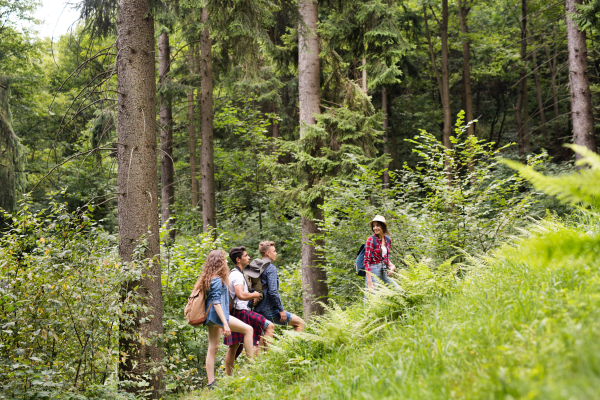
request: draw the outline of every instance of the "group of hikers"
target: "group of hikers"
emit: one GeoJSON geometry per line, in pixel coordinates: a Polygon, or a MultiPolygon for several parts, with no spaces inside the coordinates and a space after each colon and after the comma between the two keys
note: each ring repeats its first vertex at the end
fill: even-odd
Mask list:
{"type": "MultiPolygon", "coordinates": [[[[196,283],[185,312],[188,322],[195,326],[200,324],[193,321],[190,310],[193,301],[198,298],[202,299],[201,321],[207,327],[209,343],[206,359],[206,369],[209,388],[213,388],[216,382],[214,368],[216,354],[218,350],[221,334],[224,334],[224,344],[229,347],[225,359],[226,373],[230,375],[236,359],[242,352],[241,343],[248,358],[253,359],[262,351],[267,349],[267,343],[274,333],[274,324],[291,326],[295,331],[302,331],[305,323],[300,317],[285,310],[280,297],[277,268],[273,263],[278,259],[274,241],[262,241],[258,248],[261,258],[251,261],[245,247],[234,247],[229,252],[229,257],[235,266],[229,271],[227,260],[227,253],[222,250],[214,250],[209,253],[202,272],[196,283]]],[[[359,267],[364,269],[365,285],[368,290],[373,290],[379,282],[397,286],[389,277],[396,268],[389,260],[392,239],[388,236],[387,224],[383,216],[378,215],[369,222],[373,235],[369,237],[359,253],[365,258],[359,267]]]]}

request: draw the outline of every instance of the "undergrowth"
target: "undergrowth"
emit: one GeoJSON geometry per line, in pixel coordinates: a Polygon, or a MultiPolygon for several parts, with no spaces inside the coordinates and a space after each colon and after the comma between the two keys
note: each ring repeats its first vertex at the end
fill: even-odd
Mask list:
{"type": "MultiPolygon", "coordinates": [[[[232,377],[219,379],[217,391],[202,393],[210,398],[278,399],[283,398],[348,399],[415,398],[462,398],[595,399],[600,385],[600,244],[600,216],[595,209],[581,209],[569,219],[562,220],[550,215],[523,232],[523,237],[514,240],[485,257],[468,258],[467,276],[459,280],[448,263],[434,271],[421,265],[412,265],[396,277],[403,290],[399,293],[384,289],[366,302],[357,303],[345,310],[334,305],[328,308],[327,313],[312,323],[306,333],[286,332],[277,339],[271,350],[253,365],[242,365],[232,377]]],[[[538,188],[555,194],[569,192],[561,198],[582,208],[596,203],[595,191],[600,181],[600,157],[586,152],[584,162],[591,168],[568,178],[545,178],[525,167],[515,166],[538,188]]],[[[199,393],[192,393],[183,398],[196,398],[199,393]]]]}

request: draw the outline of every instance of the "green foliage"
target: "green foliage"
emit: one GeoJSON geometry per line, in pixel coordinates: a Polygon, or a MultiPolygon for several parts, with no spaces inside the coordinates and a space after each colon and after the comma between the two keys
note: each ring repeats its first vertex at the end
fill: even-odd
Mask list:
{"type": "MultiPolygon", "coordinates": [[[[495,160],[503,149],[494,150],[490,144],[474,137],[467,136],[461,113],[456,123],[455,135],[451,139],[454,148],[447,150],[437,138],[423,130],[411,142],[420,161],[414,168],[405,164],[403,172],[389,172],[396,183],[389,189],[382,188],[380,174],[361,165],[352,179],[336,179],[329,185],[324,206],[325,218],[322,225],[326,233],[324,249],[327,259],[328,282],[330,289],[330,296],[342,304],[356,300],[361,294],[355,287],[365,283],[354,275],[354,261],[357,250],[371,233],[368,223],[375,214],[384,214],[389,224],[392,241],[391,260],[398,266],[405,263],[424,263],[434,267],[452,258],[454,264],[464,261],[464,254],[484,254],[504,242],[526,222],[526,216],[533,216],[539,210],[532,210],[535,194],[518,174],[511,173],[495,160]]],[[[542,155],[529,158],[530,165],[539,165],[542,155]]]]}
{"type": "MultiPolygon", "coordinates": [[[[345,310],[334,305],[303,334],[290,333],[278,338],[272,350],[249,368],[221,381],[218,391],[201,394],[214,398],[234,398],[240,395],[250,399],[302,398],[353,399],[389,398],[422,399],[473,398],[594,399],[600,382],[599,359],[600,275],[597,266],[600,261],[600,216],[595,209],[578,214],[563,222],[551,216],[522,231],[527,235],[480,258],[470,256],[468,274],[463,280],[456,279],[455,271],[446,264],[434,272],[426,266],[412,266],[400,274],[401,293],[385,289],[364,303],[358,303],[345,310]]],[[[575,194],[567,187],[559,193],[567,201],[585,202],[587,194],[575,194]]],[[[192,399],[195,393],[181,399],[192,399]]]]}
{"type": "Polygon", "coordinates": [[[118,359],[119,318],[126,319],[127,313],[143,309],[135,291],[123,292],[122,287],[126,282],[141,278],[142,265],[120,263],[117,251],[117,238],[105,232],[89,215],[93,208],[69,212],[65,205],[51,200],[49,208],[38,212],[31,211],[31,201],[24,201],[16,213],[4,215],[11,227],[0,238],[0,278],[1,282],[0,315],[0,381],[2,398],[54,398],[61,394],[73,393],[92,399],[108,396],[115,398],[128,397],[116,392],[115,364],[118,359]]]}

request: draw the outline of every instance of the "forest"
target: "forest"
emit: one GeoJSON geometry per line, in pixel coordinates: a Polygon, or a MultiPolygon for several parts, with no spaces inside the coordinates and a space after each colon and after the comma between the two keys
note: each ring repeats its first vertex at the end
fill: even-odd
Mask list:
{"type": "Polygon", "coordinates": [[[81,16],[63,36],[40,37],[35,12],[45,0],[0,0],[0,399],[156,399],[189,400],[198,398],[433,399],[464,398],[595,399],[600,382],[600,157],[597,153],[600,109],[600,0],[201,0],[72,0],[67,4],[81,16]],[[259,242],[274,241],[279,294],[285,309],[306,323],[303,333],[278,325],[264,352],[255,359],[243,352],[230,377],[225,369],[227,347],[221,342],[216,357],[216,387],[209,386],[206,361],[209,347],[207,328],[190,326],[183,311],[212,250],[245,246],[250,259],[260,259],[259,242]],[[357,252],[371,234],[375,215],[384,216],[391,240],[389,259],[398,267],[390,276],[395,285],[370,291],[355,271],[357,252]]]}

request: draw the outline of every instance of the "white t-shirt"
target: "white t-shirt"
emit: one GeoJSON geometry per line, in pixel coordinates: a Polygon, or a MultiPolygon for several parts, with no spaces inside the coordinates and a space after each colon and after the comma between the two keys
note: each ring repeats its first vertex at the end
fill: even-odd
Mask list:
{"type": "Polygon", "coordinates": [[[229,284],[230,298],[233,299],[235,298],[234,308],[240,310],[249,310],[248,305],[249,301],[240,299],[236,297],[235,292],[235,286],[240,285],[244,286],[243,292],[248,292],[248,287],[245,279],[242,273],[235,267],[232,271],[229,276],[229,284]]]}
{"type": "Polygon", "coordinates": [[[388,252],[388,248],[386,247],[386,243],[385,238],[382,243],[381,249],[382,257],[384,257],[386,256],[388,252]]]}

